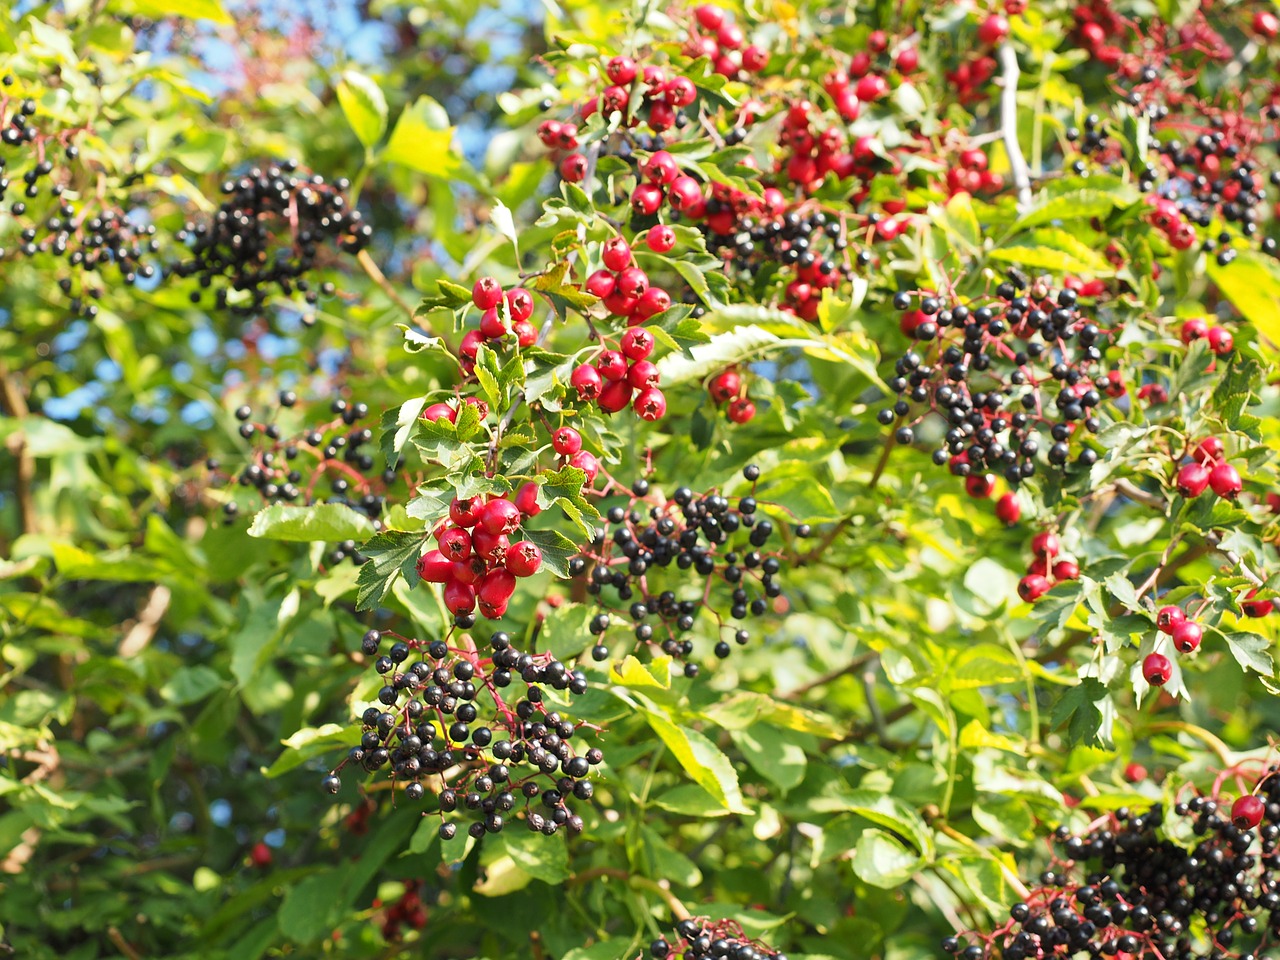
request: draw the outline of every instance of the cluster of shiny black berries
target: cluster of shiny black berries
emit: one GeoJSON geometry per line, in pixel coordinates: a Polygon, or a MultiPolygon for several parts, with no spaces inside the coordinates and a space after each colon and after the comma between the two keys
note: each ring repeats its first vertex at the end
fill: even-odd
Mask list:
{"type": "Polygon", "coordinates": [[[1087,467],[1097,460],[1097,451],[1078,440],[1081,432],[1096,432],[1101,426],[1099,408],[1105,396],[1124,391],[1099,369],[1108,333],[1081,308],[1076,292],[1016,276],[998,286],[993,296],[979,298],[970,303],[949,302],[930,294],[897,293],[893,300],[894,308],[905,311],[901,326],[919,345],[898,358],[889,385],[898,399],[877,414],[882,425],[898,424],[895,440],[901,444],[941,440],[932,456],[936,465],[950,464],[953,474],[982,481],[969,483],[989,496],[995,480],[987,471],[999,471],[1012,486],[1035,474],[1041,449],[1041,432],[1051,435],[1044,459],[1057,468],[1072,460],[1087,467]]]}
{"type": "MultiPolygon", "coordinates": [[[[209,223],[188,223],[177,238],[188,245],[192,257],[173,268],[176,276],[196,278],[201,289],[216,287],[215,306],[246,316],[260,314],[273,291],[287,298],[300,293],[308,307],[317,303],[319,294],[331,295],[334,288],[330,282],[315,286],[306,275],[316,267],[319,252],[327,243],[346,253],[357,253],[366,246],[373,232],[358,210],[350,209],[344,193],[350,186],[344,177],[330,184],[320,175],[301,173],[297,161],[289,160],[263,168],[256,167],[222,185],[223,201],[209,223]]],[[[193,304],[203,301],[200,289],[190,293],[193,304]]]]}
{"type": "Polygon", "coordinates": [[[943,940],[943,951],[970,960],[1026,960],[1077,955],[1182,960],[1193,958],[1256,960],[1280,938],[1280,880],[1272,871],[1280,862],[1280,777],[1273,765],[1254,792],[1237,798],[1228,807],[1224,801],[1201,797],[1177,804],[1170,819],[1159,804],[1140,814],[1123,809],[1098,821],[1084,834],[1073,835],[1063,826],[1054,834],[1062,856],[1040,879],[1041,886],[1011,908],[1009,921],[991,934],[968,934],[943,940]]]}
{"type": "Polygon", "coordinates": [[[589,801],[594,793],[589,771],[604,760],[601,749],[581,742],[593,729],[575,722],[548,706],[548,689],[562,695],[579,696],[588,690],[585,676],[548,654],[519,652],[506,632],[493,633],[485,650],[478,649],[467,634],[451,634],[451,640],[424,642],[371,629],[362,639],[362,650],[384,681],[375,705],[362,712],[362,739],[321,783],[324,790],[334,795],[341,790],[340,772],[349,764],[371,773],[387,768],[406,800],[423,801],[430,784],[441,820],[440,836],[448,841],[457,834],[457,824],[447,816],[455,812],[474,817],[467,831],[475,838],[501,831],[521,807],[527,829],[549,836],[564,828],[574,834],[583,831],[583,819],[571,810],[570,800],[589,801]]]}
{"type": "Polygon", "coordinates": [[[1089,165],[1085,158],[1098,162],[1104,162],[1114,158],[1115,141],[1111,139],[1097,114],[1090,114],[1083,120],[1083,129],[1072,126],[1065,131],[1065,138],[1076,147],[1081,156],[1073,161],[1071,167],[1072,172],[1082,176],[1088,173],[1089,165]]]}
{"type": "Polygon", "coordinates": [[[677,923],[675,937],[655,940],[649,945],[646,956],[652,960],[673,960],[678,957],[684,960],[787,960],[785,955],[747,937],[739,924],[731,920],[710,920],[703,918],[688,918],[677,923]]]}
{"type": "MultiPolygon", "coordinates": [[[[728,618],[735,621],[766,615],[781,595],[782,551],[767,549],[779,532],[773,521],[763,516],[754,495],[730,498],[714,492],[698,495],[685,486],[675,489],[669,499],[654,491],[647,479],[634,482],[627,506],[615,505],[606,512],[606,525],[584,553],[570,561],[570,575],[588,578],[587,592],[596,597],[600,609],[588,627],[597,639],[591,654],[597,662],[609,658],[605,637],[611,625],[629,622],[636,642],[653,645],[679,661],[693,655],[693,641],[683,637],[694,629],[700,611],[706,611],[722,634],[713,651],[723,660],[732,650],[723,633],[730,632],[737,644],[750,642],[750,630],[727,623],[721,612],[727,598],[728,618]],[[699,576],[692,580],[682,572],[691,570],[699,576]]],[[[758,467],[750,464],[743,472],[754,488],[761,475],[758,467]]],[[[797,524],[792,531],[798,538],[810,535],[808,524],[797,524]]],[[[698,675],[698,664],[685,662],[684,671],[689,678],[698,675]]]]}
{"type": "MultiPolygon", "coordinates": [[[[205,461],[215,485],[232,483],[255,490],[262,501],[257,506],[284,503],[307,505],[318,502],[340,503],[365,514],[377,524],[385,505],[385,492],[400,476],[393,468],[374,474],[377,457],[372,430],[357,424],[369,415],[366,403],[335,399],[328,407],[332,419],[286,436],[279,422],[281,412],[299,404],[296,392],[287,389],[278,395],[279,408],[269,422],[253,421],[253,408],[244,404],[235,410],[240,436],[255,443],[251,454],[235,474],[225,471],[216,457],[205,461]]],[[[352,543],[338,546],[329,558],[335,564],[347,556],[362,562],[352,543]]],[[[242,504],[233,498],[225,503],[222,511],[229,522],[239,516],[242,504]]]]}

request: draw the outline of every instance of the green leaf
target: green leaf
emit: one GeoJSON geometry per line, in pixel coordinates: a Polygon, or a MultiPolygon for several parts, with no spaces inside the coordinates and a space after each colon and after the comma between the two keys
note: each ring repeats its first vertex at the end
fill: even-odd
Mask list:
{"type": "Polygon", "coordinates": [[[666,718],[648,710],[645,715],[647,721],[679,762],[691,779],[704,789],[729,811],[748,816],[752,811],[744,804],[736,772],[729,758],[705,736],[695,730],[679,727],[666,718]]]}
{"type": "Polygon", "coordinates": [[[538,633],[538,648],[549,652],[564,663],[582,653],[592,644],[592,638],[587,626],[598,610],[592,605],[571,603],[563,603],[548,612],[538,633]]]}
{"type": "Polygon", "coordinates": [[[368,148],[376,145],[386,130],[388,118],[388,106],[382,91],[373,80],[356,70],[349,69],[344,71],[336,89],[337,99],[349,124],[362,144],[368,148]]]}
{"type": "Polygon", "coordinates": [[[345,540],[363,541],[375,532],[372,521],[365,515],[343,504],[322,503],[309,506],[277,504],[266,507],[255,516],[248,530],[248,535],[257,538],[297,542],[321,541],[326,542],[339,542],[345,540]]]}
{"type": "Polygon", "coordinates": [[[340,923],[348,881],[345,870],[330,870],[307,878],[287,890],[278,913],[278,926],[283,935],[298,943],[308,943],[325,937],[340,923]]]}
{"type": "Polygon", "coordinates": [[[1262,333],[1273,348],[1280,346],[1280,312],[1275,308],[1280,301],[1280,265],[1272,258],[1252,250],[1238,251],[1235,259],[1225,266],[1218,265],[1215,257],[1205,257],[1207,275],[1238,311],[1262,333]]]}
{"type": "Polygon", "coordinates": [[[1098,679],[1086,677],[1077,685],[1067,689],[1053,709],[1052,720],[1054,727],[1067,726],[1069,739],[1072,744],[1107,747],[1109,745],[1100,735],[1103,719],[1103,715],[1099,705],[1107,696],[1107,688],[1098,679]]]}
{"type": "Polygon", "coordinates": [[[410,588],[418,583],[416,565],[424,545],[424,534],[396,531],[389,531],[376,536],[361,546],[361,552],[370,560],[361,566],[357,584],[357,610],[367,610],[377,605],[385,596],[398,576],[403,575],[410,588]]]}
{"type": "Polygon", "coordinates": [[[982,245],[981,229],[973,208],[972,198],[967,192],[961,192],[952,197],[937,217],[938,222],[953,240],[958,240],[968,253],[972,254],[978,252],[982,245]]]}
{"type": "Polygon", "coordinates": [[[400,114],[382,156],[386,161],[403,165],[434,179],[445,181],[461,181],[478,187],[482,184],[474,171],[453,149],[454,128],[449,125],[447,112],[432,98],[423,94],[400,114]]]}
{"type": "Polygon", "coordinates": [[[314,758],[339,749],[349,747],[359,740],[361,728],[357,723],[346,727],[334,723],[328,723],[318,727],[307,727],[299,730],[282,742],[287,749],[263,772],[267,778],[275,778],[304,764],[314,758]]]}
{"type": "Polygon", "coordinates": [[[581,552],[579,546],[557,530],[540,530],[534,531],[526,530],[523,538],[537,545],[542,552],[543,566],[557,577],[566,580],[569,576],[568,561],[581,552]]]}
{"type": "Polygon", "coordinates": [[[221,687],[223,682],[222,677],[210,667],[201,665],[179,669],[160,690],[161,696],[177,706],[184,706],[200,701],[221,687]]]}
{"type": "Polygon", "coordinates": [[[563,509],[572,522],[576,524],[587,539],[595,535],[592,524],[599,521],[600,516],[594,505],[586,499],[582,491],[586,480],[586,472],[580,468],[567,465],[556,471],[539,474],[538,481],[537,503],[545,510],[557,506],[563,509]]]}
{"type": "Polygon", "coordinates": [[[564,843],[546,843],[544,836],[522,829],[508,829],[499,835],[502,847],[520,869],[534,878],[553,885],[562,884],[570,875],[567,848],[564,843]]]}
{"type": "Polygon", "coordinates": [[[153,19],[162,19],[166,17],[177,17],[195,20],[207,20],[220,25],[230,25],[234,22],[224,9],[219,0],[132,0],[132,7],[138,14],[153,19]]]}
{"type": "Polygon", "coordinates": [[[1246,671],[1252,671],[1266,677],[1274,677],[1274,661],[1268,652],[1272,643],[1263,636],[1249,632],[1230,632],[1220,631],[1211,628],[1211,632],[1220,633],[1230,652],[1241,668],[1246,671]]]}
{"type": "Polygon", "coordinates": [[[862,833],[858,840],[852,861],[852,867],[855,873],[863,882],[882,889],[893,889],[907,882],[925,863],[924,858],[909,851],[887,832],[878,828],[869,828],[862,833]]]}
{"type": "Polygon", "coordinates": [[[519,241],[512,213],[508,207],[500,200],[495,200],[490,210],[490,218],[496,230],[511,243],[515,252],[517,261],[519,261],[519,241]]]}
{"type": "Polygon", "coordinates": [[[796,741],[795,735],[766,724],[757,724],[747,729],[733,732],[733,736],[747,762],[762,776],[778,786],[785,792],[799,785],[804,779],[807,762],[804,750],[796,741]]]}
{"type": "Polygon", "coordinates": [[[1129,187],[1122,189],[1118,187],[1110,191],[1088,188],[1077,189],[1041,200],[1015,223],[1012,230],[1016,232],[1029,227],[1059,221],[1066,223],[1075,222],[1086,222],[1093,218],[1106,216],[1118,206],[1129,206],[1136,201],[1136,191],[1129,187]]]}

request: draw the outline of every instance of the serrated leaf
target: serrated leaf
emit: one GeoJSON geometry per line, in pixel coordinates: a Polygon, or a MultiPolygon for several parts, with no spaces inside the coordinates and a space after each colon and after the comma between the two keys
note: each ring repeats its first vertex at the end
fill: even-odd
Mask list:
{"type": "Polygon", "coordinates": [[[343,504],[333,503],[322,503],[309,506],[277,504],[266,507],[255,516],[247,532],[250,537],[297,542],[321,541],[334,542],[349,540],[362,541],[376,532],[372,521],[365,515],[343,504]]]}
{"type": "Polygon", "coordinates": [[[1257,673],[1264,677],[1274,677],[1274,662],[1269,652],[1271,644],[1267,638],[1251,632],[1230,632],[1211,630],[1221,635],[1233,657],[1243,670],[1257,673]]]}
{"type": "Polygon", "coordinates": [[[369,147],[376,145],[386,130],[388,118],[388,108],[385,96],[373,80],[356,70],[349,69],[344,71],[336,89],[337,98],[347,120],[363,145],[369,147]]]}
{"type": "Polygon", "coordinates": [[[357,584],[357,610],[367,610],[377,605],[386,595],[397,577],[404,576],[410,588],[419,581],[416,565],[425,542],[423,534],[398,531],[388,531],[374,537],[361,546],[361,552],[370,560],[361,566],[357,584]]]}
{"type": "Polygon", "coordinates": [[[543,566],[557,577],[566,580],[569,576],[568,561],[581,552],[579,546],[557,530],[526,530],[523,537],[537,545],[542,552],[543,566]]]}

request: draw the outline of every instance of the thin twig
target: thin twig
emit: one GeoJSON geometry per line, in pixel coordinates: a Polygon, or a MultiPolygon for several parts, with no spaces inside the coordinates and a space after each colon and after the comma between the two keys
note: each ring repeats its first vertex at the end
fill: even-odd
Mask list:
{"type": "Polygon", "coordinates": [[[1239,569],[1240,573],[1256,587],[1260,588],[1264,586],[1264,580],[1258,575],[1254,573],[1239,554],[1232,550],[1222,546],[1222,538],[1216,531],[1212,531],[1204,537],[1213,549],[1222,554],[1231,564],[1239,569]]]}
{"type": "Polygon", "coordinates": [[[872,653],[867,653],[859,656],[843,666],[785,692],[780,692],[774,695],[780,700],[790,700],[804,695],[819,687],[824,686],[846,675],[856,672],[868,664],[876,655],[872,653]]]}
{"type": "Polygon", "coordinates": [[[1018,140],[1018,118],[1017,91],[1020,74],[1016,52],[1011,42],[1007,41],[1000,46],[999,55],[1002,72],[1003,87],[1001,97],[1001,132],[1018,198],[1018,210],[1024,213],[1032,204],[1032,195],[1029,170],[1018,140]]]}
{"type": "Polygon", "coordinates": [[[403,299],[383,273],[366,250],[361,250],[356,257],[357,261],[368,276],[391,300],[401,308],[411,321],[414,319],[414,309],[403,299]]]}

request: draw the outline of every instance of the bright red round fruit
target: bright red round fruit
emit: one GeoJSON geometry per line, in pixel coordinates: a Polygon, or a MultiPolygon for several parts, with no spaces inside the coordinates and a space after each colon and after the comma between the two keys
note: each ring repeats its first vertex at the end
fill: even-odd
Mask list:
{"type": "Polygon", "coordinates": [[[270,866],[273,861],[273,855],[269,846],[265,843],[260,841],[253,846],[250,851],[249,858],[253,866],[260,868],[265,868],[270,866]]]}
{"type": "Polygon", "coordinates": [[[1161,606],[1157,614],[1156,624],[1159,631],[1171,636],[1178,626],[1186,621],[1186,614],[1180,607],[1169,605],[1161,606]]]}
{"type": "Polygon", "coordinates": [[[620,237],[613,237],[606,241],[602,249],[602,261],[605,267],[615,272],[621,271],[630,265],[632,257],[630,247],[626,240],[620,237]]]}
{"type": "Polygon", "coordinates": [[[597,457],[588,451],[580,450],[570,458],[569,465],[583,470],[586,474],[586,483],[588,487],[593,485],[598,476],[601,466],[597,457]]]}
{"type": "Polygon", "coordinates": [[[443,593],[444,605],[454,616],[469,613],[475,608],[476,594],[472,585],[454,580],[446,584],[443,593]]]}
{"type": "Polygon", "coordinates": [[[1007,18],[999,14],[991,14],[978,27],[978,37],[981,42],[989,46],[994,46],[1002,42],[1009,36],[1010,26],[1007,18]]]}
{"type": "Polygon", "coordinates": [[[1178,472],[1175,483],[1178,493],[1185,498],[1190,499],[1199,496],[1209,486],[1210,470],[1198,463],[1191,463],[1183,466],[1178,472]]]}
{"type": "Polygon", "coordinates": [[[576,429],[568,426],[563,426],[556,429],[551,436],[553,449],[561,456],[571,456],[582,449],[582,437],[576,429]]]}
{"type": "Polygon", "coordinates": [[[591,400],[598,397],[603,387],[603,380],[599,372],[592,366],[588,364],[583,364],[575,368],[570,377],[570,383],[576,390],[580,400],[591,400]]]}
{"type": "Polygon", "coordinates": [[[666,225],[659,225],[650,229],[647,233],[645,239],[646,244],[651,251],[662,254],[671,250],[675,246],[676,236],[674,229],[666,225]]]}
{"type": "Polygon", "coordinates": [[[1224,356],[1230,354],[1234,346],[1234,341],[1230,332],[1223,327],[1213,327],[1208,331],[1207,338],[1210,348],[1217,356],[1224,356]]]}
{"type": "Polygon", "coordinates": [[[652,333],[639,327],[631,327],[623,335],[620,342],[621,351],[629,359],[635,361],[646,359],[653,351],[655,344],[655,340],[652,333]]]}
{"type": "Polygon", "coordinates": [[[1151,653],[1145,657],[1142,666],[1142,675],[1149,685],[1159,687],[1164,685],[1171,679],[1173,667],[1171,661],[1161,653],[1151,653]]]}
{"type": "Polygon", "coordinates": [[[873,102],[882,98],[889,93],[889,84],[883,77],[877,74],[868,74],[859,80],[855,89],[855,94],[858,100],[864,102],[873,102]]]}
{"type": "Polygon", "coordinates": [[[522,484],[517,493],[514,502],[523,516],[530,517],[536,516],[543,511],[537,500],[537,496],[539,485],[531,481],[522,484]]]}
{"type": "Polygon", "coordinates": [[[451,406],[445,403],[439,402],[428,405],[421,414],[421,418],[431,422],[435,422],[443,419],[451,422],[456,422],[456,410],[451,406]]]}
{"type": "Polygon", "coordinates": [[[1221,439],[1215,436],[1210,436],[1201,440],[1195,449],[1194,459],[1203,464],[1211,463],[1221,459],[1224,453],[1224,446],[1221,439]]]}
{"type": "Polygon", "coordinates": [[[1051,584],[1047,578],[1038,574],[1028,574],[1019,581],[1017,591],[1020,598],[1024,601],[1030,603],[1035,601],[1049,591],[1051,584]]]}
{"type": "Polygon", "coordinates": [[[516,322],[528,320],[531,316],[534,308],[534,302],[532,294],[524,288],[518,287],[506,292],[505,297],[511,317],[516,322]]]}
{"type": "Polygon", "coordinates": [[[1042,531],[1034,536],[1031,542],[1032,552],[1038,556],[1052,558],[1061,552],[1061,544],[1057,535],[1050,531],[1042,531]]]}
{"type": "Polygon", "coordinates": [[[452,566],[453,562],[438,549],[432,549],[423,553],[417,564],[417,571],[420,578],[426,582],[437,583],[445,583],[451,578],[452,566]]]}
{"type": "Polygon", "coordinates": [[[679,176],[680,170],[675,157],[667,151],[660,150],[653,153],[644,163],[643,170],[645,177],[656,184],[669,184],[679,176]]]}
{"type": "Polygon", "coordinates": [[[538,572],[542,563],[542,554],[540,548],[530,541],[524,540],[510,545],[505,552],[505,565],[508,570],[517,577],[528,577],[538,572]]]}
{"type": "Polygon", "coordinates": [[[518,507],[511,501],[504,499],[496,499],[488,502],[482,509],[479,519],[479,524],[486,531],[495,535],[511,533],[518,527],[521,521],[521,513],[518,507]]]}
{"type": "Polygon", "coordinates": [[[742,386],[742,377],[736,370],[725,370],[712,379],[708,388],[711,398],[718,404],[731,400],[740,393],[742,386]]]}
{"type": "Polygon", "coordinates": [[[496,307],[502,300],[502,287],[495,277],[487,276],[482,276],[475,282],[472,292],[472,299],[475,306],[481,310],[486,310],[496,307]]]}
{"type": "Polygon", "coordinates": [[[1266,805],[1259,797],[1252,795],[1246,795],[1238,798],[1233,803],[1231,809],[1231,822],[1239,830],[1253,829],[1261,823],[1266,810],[1266,805]]]}
{"type": "Polygon", "coordinates": [[[635,397],[633,403],[633,408],[640,418],[650,422],[659,420],[665,415],[667,407],[665,396],[657,386],[650,386],[641,390],[635,397]]]}
{"type": "Polygon", "coordinates": [[[440,552],[451,561],[459,561],[467,559],[471,554],[471,537],[467,530],[456,527],[442,529],[437,536],[440,552]]]}
{"type": "Polygon", "coordinates": [[[1061,560],[1054,564],[1052,568],[1053,575],[1056,580],[1063,581],[1075,580],[1079,578],[1080,573],[1078,564],[1074,561],[1070,560],[1061,560]]]}
{"type": "Polygon", "coordinates": [[[1203,629],[1197,622],[1185,620],[1174,628],[1171,636],[1174,647],[1181,653],[1190,653],[1199,648],[1203,635],[1203,629]]]}
{"type": "Polygon", "coordinates": [[[616,413],[627,407],[630,403],[635,389],[624,378],[607,382],[596,401],[601,410],[610,413],[616,413]]]}
{"type": "Polygon", "coordinates": [[[995,511],[997,518],[1003,523],[1010,526],[1015,524],[1019,521],[1022,510],[1015,494],[1007,492],[997,501],[995,511]]]}
{"type": "Polygon", "coordinates": [[[1221,498],[1234,500],[1242,490],[1242,480],[1239,473],[1233,465],[1223,462],[1213,467],[1209,474],[1208,482],[1215,494],[1221,498]]]}
{"type": "Polygon", "coordinates": [[[733,422],[739,424],[747,423],[755,417],[756,409],[754,403],[744,396],[731,401],[728,407],[727,416],[733,422]]]}
{"type": "Polygon", "coordinates": [[[660,374],[656,365],[650,361],[641,359],[632,363],[627,372],[627,382],[637,390],[658,386],[660,381],[660,374]]]}
{"type": "Polygon", "coordinates": [[[484,506],[484,499],[478,496],[465,499],[454,498],[449,509],[449,518],[457,527],[471,527],[475,525],[484,506]]]}
{"type": "Polygon", "coordinates": [[[1267,616],[1272,613],[1275,607],[1275,602],[1271,599],[1255,600],[1258,591],[1255,587],[1247,593],[1245,599],[1241,604],[1242,609],[1246,616],[1253,618],[1259,618],[1267,616]]]}

